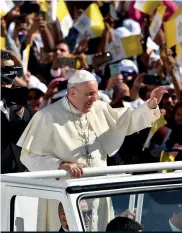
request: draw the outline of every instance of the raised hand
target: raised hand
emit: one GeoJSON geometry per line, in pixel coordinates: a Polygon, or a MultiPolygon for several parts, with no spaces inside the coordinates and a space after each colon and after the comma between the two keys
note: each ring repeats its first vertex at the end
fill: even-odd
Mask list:
{"type": "Polygon", "coordinates": [[[160,86],[160,87],[155,88],[152,92],[150,96],[150,101],[149,99],[148,104],[149,108],[155,109],[160,102],[164,93],[168,93],[168,92],[164,86],[160,86]]]}

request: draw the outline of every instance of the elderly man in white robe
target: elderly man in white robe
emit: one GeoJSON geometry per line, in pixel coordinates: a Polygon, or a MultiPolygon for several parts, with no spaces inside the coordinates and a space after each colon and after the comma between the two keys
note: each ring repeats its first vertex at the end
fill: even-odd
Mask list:
{"type": "MultiPolygon", "coordinates": [[[[114,109],[108,104],[99,100],[97,95],[98,87],[96,79],[90,72],[83,70],[79,70],[72,75],[68,81],[68,87],[67,96],[36,113],[22,135],[17,145],[22,147],[21,162],[27,167],[29,171],[38,171],[63,169],[69,171],[72,177],[79,177],[83,175],[83,167],[102,167],[107,166],[106,160],[108,155],[111,156],[117,152],[123,143],[125,136],[130,135],[149,126],[160,117],[160,112],[158,106],[163,94],[168,92],[164,87],[160,87],[153,90],[149,100],[140,107],[132,111],[130,108],[122,108],[114,109]]],[[[112,216],[108,212],[107,217],[108,219],[106,223],[111,220],[112,216]]],[[[96,229],[99,230],[106,230],[104,229],[96,229]]]]}

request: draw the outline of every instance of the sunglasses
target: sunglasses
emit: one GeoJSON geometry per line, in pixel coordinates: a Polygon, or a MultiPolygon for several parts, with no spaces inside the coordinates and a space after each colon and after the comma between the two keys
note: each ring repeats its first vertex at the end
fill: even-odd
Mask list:
{"type": "Polygon", "coordinates": [[[167,93],[166,92],[163,96],[163,99],[167,99],[171,97],[173,99],[171,100],[176,100],[177,98],[175,94],[170,95],[167,93]]]}

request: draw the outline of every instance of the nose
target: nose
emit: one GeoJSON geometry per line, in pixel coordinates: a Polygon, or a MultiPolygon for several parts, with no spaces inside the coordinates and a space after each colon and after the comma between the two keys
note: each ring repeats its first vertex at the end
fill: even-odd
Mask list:
{"type": "Polygon", "coordinates": [[[169,103],[172,103],[173,102],[172,97],[169,97],[168,100],[169,103]]]}
{"type": "Polygon", "coordinates": [[[61,51],[58,49],[56,49],[56,55],[61,55],[61,51]]]}

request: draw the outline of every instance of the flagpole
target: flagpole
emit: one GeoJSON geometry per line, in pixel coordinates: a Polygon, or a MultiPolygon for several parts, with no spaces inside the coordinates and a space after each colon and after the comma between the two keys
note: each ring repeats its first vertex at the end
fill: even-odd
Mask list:
{"type": "Polygon", "coordinates": [[[57,4],[57,0],[52,0],[51,3],[51,21],[54,22],[56,21],[56,16],[57,4]]]}

